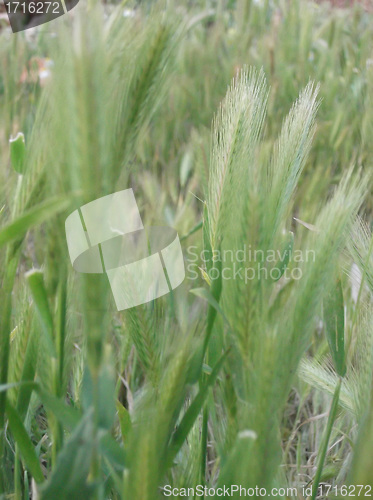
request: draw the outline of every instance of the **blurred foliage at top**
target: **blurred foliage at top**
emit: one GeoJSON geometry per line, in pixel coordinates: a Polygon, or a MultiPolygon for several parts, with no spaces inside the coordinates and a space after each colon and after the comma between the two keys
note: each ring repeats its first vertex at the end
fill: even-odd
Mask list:
{"type": "MultiPolygon", "coordinates": [[[[171,69],[166,96],[138,150],[137,162],[146,161],[148,170],[156,174],[170,189],[170,194],[174,195],[183,159],[186,170],[189,164],[200,169],[200,189],[207,177],[208,155],[203,139],[208,134],[213,115],[226,90],[228,84],[241,65],[263,67],[271,90],[265,134],[269,146],[291,104],[310,79],[321,83],[320,94],[322,102],[318,115],[318,126],[306,171],[317,171],[314,183],[306,173],[303,179],[300,196],[309,200],[317,193],[327,193],[328,187],[339,179],[342,171],[353,163],[370,169],[372,162],[372,118],[373,52],[372,15],[357,4],[351,9],[332,9],[328,3],[316,4],[304,1],[264,1],[238,0],[225,2],[171,2],[175,15],[186,23],[188,30],[179,47],[171,69]]],[[[1,137],[4,146],[10,134],[21,130],[28,136],[33,122],[40,83],[44,85],[44,74],[51,70],[54,47],[58,42],[54,34],[55,26],[51,23],[41,28],[40,33],[30,32],[16,38],[6,29],[2,29],[0,86],[2,122],[1,137]]],[[[137,24],[144,11],[153,7],[150,2],[116,7],[124,10],[123,25],[137,24]]],[[[103,11],[110,12],[113,8],[108,4],[103,11]]]]}
{"type": "MultiPolygon", "coordinates": [[[[230,485],[269,487],[277,485],[372,483],[372,470],[373,260],[371,174],[372,160],[373,14],[358,3],[346,10],[301,0],[150,2],[110,4],[82,0],[71,13],[41,27],[13,35],[2,18],[0,38],[0,496],[16,498],[65,499],[108,499],[153,500],[161,496],[161,486],[230,485]],[[186,266],[194,248],[196,272],[174,292],[155,301],[123,312],[116,311],[105,276],[75,273],[67,252],[64,226],[67,215],[86,202],[130,186],[134,190],[144,224],[174,226],[181,237],[186,266]],[[210,275],[214,251],[239,252],[244,247],[265,252],[273,250],[285,255],[277,279],[213,279],[210,275]],[[284,274],[295,265],[288,255],[295,250],[313,251],[316,259],[299,263],[302,280],[284,274]]],[[[250,266],[251,256],[242,265],[250,266]]]]}

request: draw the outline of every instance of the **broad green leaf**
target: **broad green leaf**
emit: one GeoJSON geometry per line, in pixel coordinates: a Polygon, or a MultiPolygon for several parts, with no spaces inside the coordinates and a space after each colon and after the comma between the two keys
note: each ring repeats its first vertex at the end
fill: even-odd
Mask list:
{"type": "Polygon", "coordinates": [[[29,229],[44,222],[59,213],[67,209],[70,205],[70,200],[65,197],[54,197],[43,202],[38,205],[33,207],[5,226],[0,231],[0,247],[12,241],[23,238],[29,229]]]}
{"type": "Polygon", "coordinates": [[[29,436],[24,426],[21,418],[16,409],[15,409],[8,400],[6,406],[6,412],[8,419],[10,428],[15,440],[18,445],[21,455],[26,465],[36,482],[40,484],[44,481],[44,478],[40,464],[33,445],[29,436]]]}
{"type": "Polygon", "coordinates": [[[113,467],[117,467],[124,468],[125,466],[125,459],[126,457],[124,449],[114,439],[109,432],[105,432],[105,434],[100,438],[99,443],[99,447],[100,451],[105,457],[113,467]]]}
{"type": "Polygon", "coordinates": [[[336,371],[342,377],[346,374],[345,357],[344,334],[345,331],[344,312],[344,302],[341,281],[338,279],[335,286],[327,296],[324,301],[324,317],[326,334],[336,371]]]}
{"type": "Polygon", "coordinates": [[[43,272],[39,270],[30,270],[25,276],[28,282],[41,325],[49,355],[54,358],[57,357],[54,343],[53,332],[53,319],[48,300],[48,295],[44,283],[43,272]]]}
{"type": "Polygon", "coordinates": [[[92,412],[88,412],[75,429],[58,455],[56,465],[48,481],[40,488],[41,500],[50,500],[55,498],[61,500],[68,500],[82,498],[86,499],[91,498],[93,487],[87,483],[87,479],[92,458],[93,446],[94,448],[92,412]]]}
{"type": "Polygon", "coordinates": [[[10,146],[10,151],[11,163],[13,168],[17,173],[22,174],[24,173],[25,153],[25,139],[23,133],[19,132],[16,137],[9,140],[10,146]]]}

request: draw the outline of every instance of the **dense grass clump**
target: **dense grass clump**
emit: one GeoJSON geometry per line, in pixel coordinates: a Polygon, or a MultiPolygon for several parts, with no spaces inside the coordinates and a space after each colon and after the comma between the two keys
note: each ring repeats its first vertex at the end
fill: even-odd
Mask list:
{"type": "Polygon", "coordinates": [[[4,27],[0,33],[0,176],[1,180],[0,277],[0,498],[153,500],[167,496],[174,487],[174,497],[197,498],[197,488],[265,488],[269,496],[325,499],[329,488],[337,498],[347,490],[363,497],[372,485],[373,411],[373,337],[372,332],[373,256],[371,179],[372,149],[373,17],[359,5],[343,10],[300,1],[235,2],[167,2],[118,5],[80,5],[68,15],[35,30],[13,35],[4,27]],[[65,236],[65,217],[90,201],[132,187],[145,225],[173,226],[180,234],[186,271],[184,283],[163,298],[123,311],[117,311],[105,274],[79,274],[71,267],[65,236]]]}

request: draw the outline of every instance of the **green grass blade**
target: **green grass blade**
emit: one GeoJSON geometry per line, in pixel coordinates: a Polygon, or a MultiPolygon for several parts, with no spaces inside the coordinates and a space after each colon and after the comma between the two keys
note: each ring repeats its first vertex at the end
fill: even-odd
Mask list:
{"type": "MultiPolygon", "coordinates": [[[[191,289],[190,292],[191,293],[196,296],[201,298],[208,302],[209,306],[211,307],[221,314],[222,317],[226,322],[227,320],[218,302],[209,290],[205,289],[207,288],[202,288],[191,289]]],[[[210,325],[211,329],[212,325],[210,325]]]]}
{"type": "Polygon", "coordinates": [[[203,224],[202,220],[201,222],[197,223],[188,233],[180,237],[180,241],[183,241],[187,239],[187,238],[195,233],[201,229],[203,225],[203,224]]]}
{"type": "MultiPolygon", "coordinates": [[[[28,342],[26,351],[24,361],[21,379],[21,383],[28,381],[33,380],[36,372],[38,355],[39,344],[38,340],[39,340],[37,332],[34,326],[33,326],[28,342]]],[[[17,410],[22,420],[25,418],[33,389],[31,385],[27,384],[21,384],[20,387],[17,398],[17,410]]]]}
{"type": "Polygon", "coordinates": [[[335,286],[328,295],[324,301],[324,317],[327,337],[335,368],[339,376],[344,376],[346,372],[345,357],[345,336],[344,303],[342,287],[340,279],[338,279],[335,286]]]}
{"type": "Polygon", "coordinates": [[[340,391],[341,387],[342,379],[340,378],[336,387],[333,398],[332,403],[329,414],[327,425],[322,439],[321,448],[318,453],[317,468],[312,487],[312,495],[311,500],[315,500],[318,492],[318,489],[322,474],[324,464],[328,448],[329,441],[335,419],[337,415],[340,391]]]}
{"type": "Polygon", "coordinates": [[[128,436],[132,426],[131,421],[130,415],[127,409],[118,401],[116,403],[116,408],[118,413],[118,417],[120,425],[123,444],[125,444],[128,438],[128,436]]]}
{"type": "Polygon", "coordinates": [[[221,369],[227,357],[229,350],[223,354],[197,395],[186,412],[180,424],[174,433],[169,448],[167,462],[171,464],[181,447],[189,433],[193,425],[207,398],[209,388],[214,384],[221,369]]]}
{"type": "Polygon", "coordinates": [[[30,209],[5,226],[0,231],[0,247],[14,240],[22,239],[29,229],[42,223],[53,217],[55,215],[67,209],[70,205],[70,201],[65,197],[55,197],[42,202],[38,205],[30,209]]]}
{"type": "Polygon", "coordinates": [[[207,272],[209,272],[213,264],[212,259],[212,250],[210,238],[210,221],[209,216],[208,207],[206,203],[204,203],[203,214],[203,226],[202,230],[203,244],[204,252],[206,255],[206,260],[205,258],[206,264],[207,272]]]}
{"type": "Polygon", "coordinates": [[[53,317],[49,306],[48,295],[44,282],[43,272],[38,270],[32,270],[25,274],[28,282],[43,332],[48,353],[51,357],[55,358],[57,357],[53,334],[53,317]]]}
{"type": "Polygon", "coordinates": [[[10,151],[11,163],[13,168],[17,173],[22,174],[24,173],[25,149],[25,139],[23,133],[18,133],[14,139],[10,139],[9,144],[10,142],[10,151]]]}
{"type": "MultiPolygon", "coordinates": [[[[6,266],[3,278],[2,286],[0,289],[0,310],[1,314],[0,337],[0,384],[7,384],[8,378],[8,373],[10,346],[11,319],[12,311],[12,293],[19,257],[19,251],[13,257],[6,260],[6,266]]],[[[6,399],[6,392],[1,391],[0,394],[0,490],[1,492],[3,481],[3,466],[2,468],[4,453],[4,438],[5,440],[4,430],[6,399]]]]}
{"type": "Polygon", "coordinates": [[[6,412],[9,422],[9,426],[18,445],[21,454],[27,467],[35,480],[38,484],[42,483],[44,479],[43,473],[37,456],[35,452],[35,449],[18,413],[16,409],[7,400],[6,408],[6,412]]]}

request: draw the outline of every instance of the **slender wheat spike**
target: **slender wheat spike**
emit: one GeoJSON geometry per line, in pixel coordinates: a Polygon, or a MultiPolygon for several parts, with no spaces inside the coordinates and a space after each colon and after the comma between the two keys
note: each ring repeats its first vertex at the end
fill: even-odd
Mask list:
{"type": "Polygon", "coordinates": [[[267,96],[265,88],[265,79],[263,71],[248,70],[244,67],[233,81],[222,104],[214,120],[208,198],[207,202],[210,227],[210,236],[212,248],[215,249],[229,221],[234,200],[240,196],[241,192],[234,192],[242,181],[246,187],[247,179],[257,181],[252,174],[253,170],[251,165],[255,155],[255,149],[262,129],[267,96]]]}
{"type": "Polygon", "coordinates": [[[366,283],[371,293],[373,293],[373,236],[368,226],[361,218],[357,218],[356,222],[352,227],[350,244],[349,247],[350,252],[356,263],[363,272],[365,277],[366,283]]]}

